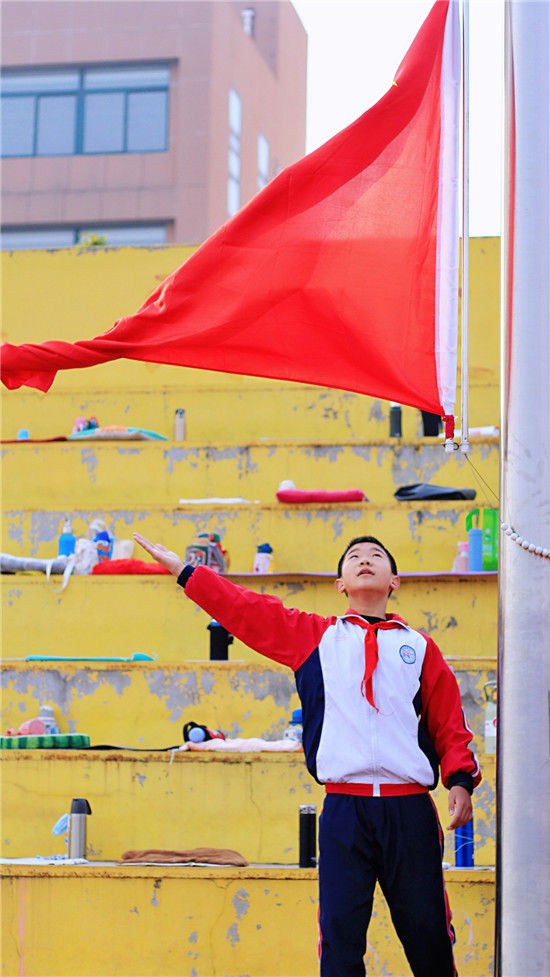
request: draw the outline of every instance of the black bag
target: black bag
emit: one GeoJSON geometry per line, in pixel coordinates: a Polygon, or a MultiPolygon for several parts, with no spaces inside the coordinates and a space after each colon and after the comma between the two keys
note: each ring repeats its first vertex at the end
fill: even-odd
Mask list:
{"type": "Polygon", "coordinates": [[[399,487],[394,493],[394,497],[401,501],[432,500],[471,500],[476,498],[476,491],[473,489],[461,489],[457,488],[432,485],[424,483],[415,483],[408,485],[399,487]]]}

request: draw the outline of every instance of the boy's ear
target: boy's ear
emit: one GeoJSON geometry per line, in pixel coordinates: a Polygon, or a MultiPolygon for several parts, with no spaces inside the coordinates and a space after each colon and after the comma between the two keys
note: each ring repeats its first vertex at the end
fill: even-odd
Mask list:
{"type": "Polygon", "coordinates": [[[337,578],[334,583],[334,586],[338,593],[346,593],[345,588],[343,582],[341,578],[337,578]]]}
{"type": "Polygon", "coordinates": [[[390,582],[390,592],[394,592],[398,590],[400,586],[400,579],[398,575],[394,575],[396,576],[393,576],[390,582]]]}

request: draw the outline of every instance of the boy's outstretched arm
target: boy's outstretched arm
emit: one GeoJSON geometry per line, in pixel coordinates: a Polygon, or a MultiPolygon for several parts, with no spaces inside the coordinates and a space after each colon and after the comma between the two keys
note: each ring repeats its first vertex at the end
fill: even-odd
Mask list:
{"type": "Polygon", "coordinates": [[[154,559],[168,569],[184,587],[187,595],[236,637],[261,654],[296,671],[318,644],[326,629],[337,618],[327,618],[285,607],[278,598],[260,594],[234,584],[221,575],[204,566],[193,568],[186,566],[179,556],[159,543],[154,543],[134,532],[133,537],[154,559]]]}
{"type": "Polygon", "coordinates": [[[153,543],[138,533],[133,533],[134,540],[143,548],[158,562],[171,572],[174,576],[178,577],[184,567],[184,563],[177,554],[169,550],[161,544],[157,543],[153,543]]]}

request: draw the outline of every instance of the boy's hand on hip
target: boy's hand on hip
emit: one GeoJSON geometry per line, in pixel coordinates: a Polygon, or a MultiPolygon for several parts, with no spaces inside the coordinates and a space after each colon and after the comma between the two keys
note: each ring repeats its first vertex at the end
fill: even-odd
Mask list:
{"type": "Polygon", "coordinates": [[[174,575],[178,577],[184,568],[184,564],[179,556],[159,543],[153,543],[146,538],[137,533],[132,533],[134,540],[143,548],[158,562],[165,567],[174,575]]]}
{"type": "Polygon", "coordinates": [[[471,797],[468,791],[463,786],[455,785],[449,792],[449,813],[452,818],[451,822],[447,825],[447,831],[464,825],[470,821],[473,815],[473,811],[471,797]]]}

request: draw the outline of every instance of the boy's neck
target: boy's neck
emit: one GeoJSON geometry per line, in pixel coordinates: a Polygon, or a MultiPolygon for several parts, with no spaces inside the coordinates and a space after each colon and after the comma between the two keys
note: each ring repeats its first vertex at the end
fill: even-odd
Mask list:
{"type": "Polygon", "coordinates": [[[354,597],[349,594],[349,601],[350,609],[363,616],[370,617],[375,617],[384,619],[386,616],[387,598],[383,598],[377,599],[372,596],[365,596],[361,595],[354,597]]]}

